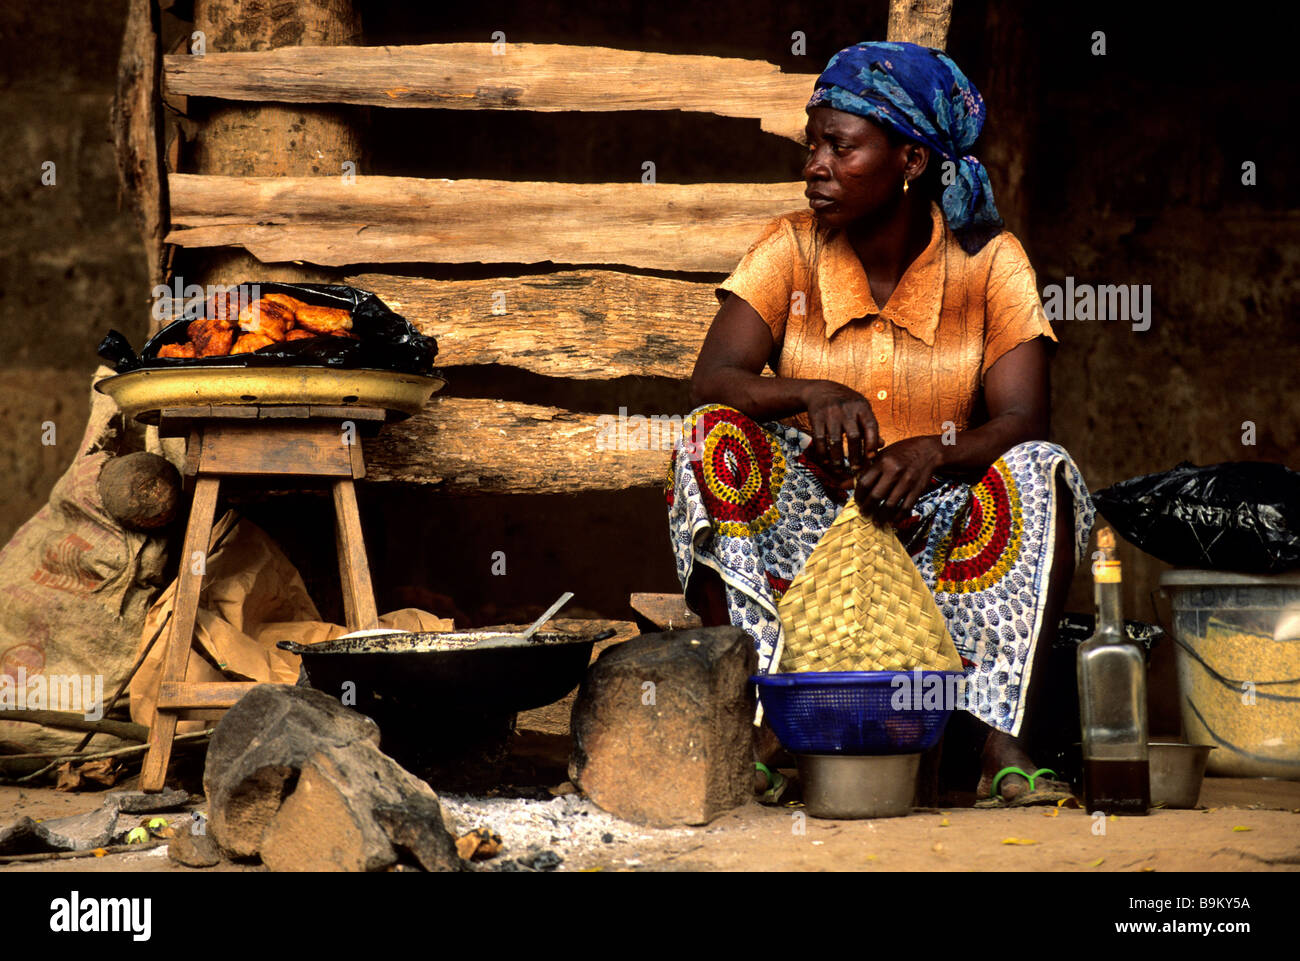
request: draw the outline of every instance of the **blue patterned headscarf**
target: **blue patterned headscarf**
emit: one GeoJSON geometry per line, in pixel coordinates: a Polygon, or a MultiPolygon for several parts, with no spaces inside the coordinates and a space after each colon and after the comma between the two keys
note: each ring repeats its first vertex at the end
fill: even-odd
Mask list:
{"type": "Polygon", "coordinates": [[[943,190],[942,209],[951,229],[965,233],[972,228],[985,228],[974,232],[991,236],[1002,225],[986,170],[974,156],[968,153],[980,134],[985,118],[985,105],[979,92],[952,60],[940,51],[910,43],[879,42],[855,44],[836,53],[818,78],[807,108],[823,106],[866,117],[956,163],[956,180],[943,190]]]}

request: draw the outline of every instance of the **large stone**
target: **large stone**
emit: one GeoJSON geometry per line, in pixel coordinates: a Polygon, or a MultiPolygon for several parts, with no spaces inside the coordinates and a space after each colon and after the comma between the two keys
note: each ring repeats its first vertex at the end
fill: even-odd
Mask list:
{"type": "Polygon", "coordinates": [[[209,804],[210,831],[223,849],[235,857],[257,856],[264,832],[290,792],[304,763],[324,747],[343,748],[355,743],[367,743],[378,749],[379,729],[369,718],[349,709],[325,693],[309,688],[269,684],[256,686],[226,713],[216,728],[207,751],[203,784],[209,804]]]}
{"type": "Polygon", "coordinates": [[[569,777],[601,808],[625,820],[658,826],[705,824],[723,812],[745,803],[752,795],[754,697],[748,678],[758,667],[751,637],[738,627],[719,627],[645,635],[606,650],[588,672],[574,707],[571,726],[574,738],[569,777]]]}
{"type": "Polygon", "coordinates": [[[227,713],[216,729],[208,752],[204,780],[209,802],[208,830],[222,850],[241,857],[257,856],[273,871],[379,871],[395,866],[404,857],[429,870],[461,870],[436,794],[421,781],[378,749],[379,733],[373,722],[317,690],[286,685],[258,685],[227,713]]]}
{"type": "Polygon", "coordinates": [[[375,749],[354,745],[346,750],[320,751],[303,765],[296,788],[286,800],[262,840],[260,855],[265,865],[275,871],[382,871],[399,860],[399,848],[410,850],[428,870],[459,870],[461,866],[451,837],[443,825],[441,807],[429,786],[375,749]],[[431,837],[442,837],[442,858],[431,837]],[[413,822],[419,821],[424,838],[418,840],[413,822]]]}

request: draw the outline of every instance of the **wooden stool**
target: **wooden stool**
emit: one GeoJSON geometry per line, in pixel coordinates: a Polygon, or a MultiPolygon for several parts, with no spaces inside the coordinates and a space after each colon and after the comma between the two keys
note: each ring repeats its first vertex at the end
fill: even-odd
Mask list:
{"type": "Polygon", "coordinates": [[[262,407],[252,405],[178,408],[161,411],[160,436],[188,436],[185,476],[194,479],[194,495],[184,542],[174,608],[164,654],[163,671],[141,779],[141,789],[152,793],[163,789],[178,719],[218,719],[256,684],[252,682],[187,683],[185,679],[221,478],[261,478],[271,480],[331,477],[337,524],[336,534],[345,616],[349,631],[379,626],[353,482],[365,476],[360,436],[363,426],[373,433],[386,416],[382,409],[308,406],[262,407]]]}

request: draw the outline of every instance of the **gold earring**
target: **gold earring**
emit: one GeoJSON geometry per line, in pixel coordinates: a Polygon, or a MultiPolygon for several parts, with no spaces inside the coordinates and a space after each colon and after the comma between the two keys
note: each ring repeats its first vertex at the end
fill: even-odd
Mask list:
{"type": "Polygon", "coordinates": [[[903,190],[905,195],[909,188],[909,180],[905,177],[903,184],[903,190]]]}

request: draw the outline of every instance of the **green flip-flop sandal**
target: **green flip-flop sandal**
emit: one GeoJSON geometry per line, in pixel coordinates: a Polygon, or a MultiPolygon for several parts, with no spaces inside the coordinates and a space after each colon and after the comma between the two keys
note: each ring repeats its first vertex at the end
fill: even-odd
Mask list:
{"type": "Polygon", "coordinates": [[[1016,766],[1009,766],[1000,770],[993,779],[988,797],[977,801],[975,807],[980,808],[996,808],[1056,804],[1065,799],[1074,797],[1067,787],[1059,786],[1059,782],[1051,782],[1053,786],[1038,787],[1037,780],[1045,775],[1057,776],[1057,772],[1051,769],[1041,768],[1031,774],[1016,766]],[[999,784],[1008,774],[1015,774],[1025,778],[1029,785],[1029,790],[1011,800],[1003,799],[999,792],[999,784]]]}
{"type": "Polygon", "coordinates": [[[780,803],[780,799],[788,785],[788,779],[778,771],[773,771],[761,762],[755,762],[755,769],[763,773],[768,778],[768,786],[764,793],[757,797],[758,802],[767,805],[775,805],[780,803]]]}

